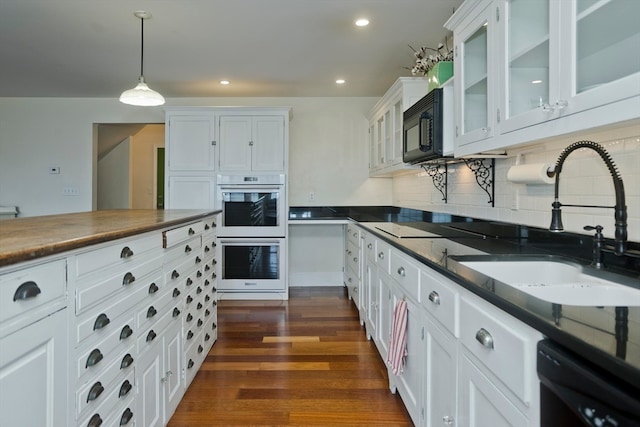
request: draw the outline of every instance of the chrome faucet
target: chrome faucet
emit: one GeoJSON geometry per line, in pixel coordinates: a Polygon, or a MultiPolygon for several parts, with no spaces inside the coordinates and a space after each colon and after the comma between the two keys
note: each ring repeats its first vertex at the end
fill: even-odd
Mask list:
{"type": "MultiPolygon", "coordinates": [[[[576,207],[599,208],[613,208],[615,220],[615,244],[614,253],[619,256],[625,253],[626,249],[627,235],[627,208],[625,202],[625,195],[623,181],[612,159],[605,149],[600,145],[591,141],[580,141],[570,145],[561,152],[554,169],[555,177],[555,188],[554,201],[552,204],[552,215],[550,231],[564,231],[561,215],[561,206],[576,207]],[[563,204],[559,202],[559,179],[563,164],[570,153],[581,148],[588,148],[597,152],[608,168],[613,180],[616,202],[615,206],[606,206],[563,204]]],[[[601,233],[602,227],[597,227],[584,228],[588,230],[596,230],[596,236],[594,236],[594,265],[598,268],[602,268],[602,258],[601,254],[602,246],[602,235],[601,233]]]]}

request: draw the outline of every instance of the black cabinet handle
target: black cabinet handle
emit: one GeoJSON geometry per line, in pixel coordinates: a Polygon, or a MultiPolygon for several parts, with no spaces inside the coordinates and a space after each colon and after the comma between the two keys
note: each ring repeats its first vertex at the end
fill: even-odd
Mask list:
{"type": "Polygon", "coordinates": [[[151,305],[147,311],[147,313],[146,317],[149,318],[150,318],[156,315],[157,314],[157,310],[152,306],[151,305]]]}
{"type": "Polygon", "coordinates": [[[131,272],[127,272],[124,277],[123,280],[123,285],[125,286],[130,284],[134,282],[135,281],[135,277],[131,272]]]}
{"type": "Polygon", "coordinates": [[[128,367],[134,362],[134,358],[129,354],[126,354],[123,358],[121,364],[120,369],[124,369],[128,367]]]}
{"type": "Polygon", "coordinates": [[[186,318],[186,321],[189,322],[193,320],[193,315],[192,317],[191,313],[189,313],[186,318]]]}
{"type": "Polygon", "coordinates": [[[185,253],[190,253],[192,250],[189,245],[186,245],[185,248],[185,253]]]}
{"type": "Polygon", "coordinates": [[[133,417],[133,413],[128,407],[123,413],[122,417],[121,417],[119,425],[122,426],[124,426],[128,424],[129,422],[133,417]]]}
{"type": "Polygon", "coordinates": [[[177,270],[173,270],[171,276],[172,279],[178,279],[176,278],[180,277],[180,275],[177,270]]]}
{"type": "Polygon", "coordinates": [[[102,425],[103,421],[100,416],[99,414],[94,414],[89,421],[87,425],[87,427],[98,427],[102,425]]]}
{"type": "Polygon", "coordinates": [[[189,359],[189,361],[187,365],[188,369],[191,369],[194,365],[195,364],[192,359],[189,359]]]}
{"type": "Polygon", "coordinates": [[[201,287],[197,287],[196,294],[200,294],[202,292],[202,288],[201,287]]]}
{"type": "Polygon", "coordinates": [[[94,383],[92,387],[91,387],[87,396],[87,403],[96,399],[101,395],[104,390],[104,388],[101,383],[102,382],[98,382],[94,383]]]}
{"type": "Polygon", "coordinates": [[[206,332],[204,339],[205,341],[209,341],[210,337],[211,336],[207,333],[206,332]]]}
{"type": "Polygon", "coordinates": [[[198,255],[195,259],[195,263],[198,264],[201,262],[201,259],[198,255]]]}
{"type": "Polygon", "coordinates": [[[120,336],[120,340],[123,340],[129,337],[133,334],[133,330],[132,329],[129,325],[126,325],[122,328],[120,336]]]}
{"type": "Polygon", "coordinates": [[[199,269],[196,274],[197,279],[198,278],[201,278],[202,277],[202,273],[199,269]]]}
{"type": "Polygon", "coordinates": [[[103,356],[99,349],[93,349],[87,359],[86,364],[86,368],[91,367],[89,366],[94,366],[98,363],[103,359],[103,356]]]}
{"type": "Polygon", "coordinates": [[[199,354],[203,352],[204,349],[203,349],[202,345],[199,345],[197,351],[199,354]]]}
{"type": "Polygon", "coordinates": [[[194,235],[195,233],[195,231],[191,228],[189,228],[188,233],[190,235],[194,235]]]}
{"type": "Polygon", "coordinates": [[[212,305],[215,306],[217,306],[217,301],[214,301],[212,305]]]}
{"type": "Polygon", "coordinates": [[[191,286],[193,284],[193,280],[190,278],[189,277],[186,281],[186,286],[191,286]]]}
{"type": "Polygon", "coordinates": [[[207,273],[210,269],[210,266],[208,264],[206,265],[205,265],[204,269],[207,273]]]}
{"type": "Polygon", "coordinates": [[[192,296],[190,294],[188,297],[187,295],[186,302],[188,304],[190,304],[193,300],[192,296]]]}
{"type": "Polygon", "coordinates": [[[210,228],[208,224],[205,224],[205,225],[204,229],[207,230],[211,229],[210,228]]]}
{"type": "Polygon", "coordinates": [[[197,324],[198,327],[201,327],[203,325],[203,321],[200,319],[198,319],[197,324]]]}
{"type": "Polygon", "coordinates": [[[16,290],[14,294],[13,301],[24,300],[30,299],[35,297],[41,293],[40,289],[36,283],[32,281],[28,281],[21,284],[16,290]]]}
{"type": "Polygon", "coordinates": [[[205,298],[205,302],[206,302],[210,301],[211,297],[208,295],[206,295],[205,298]]]}
{"type": "Polygon", "coordinates": [[[177,307],[173,309],[173,311],[172,315],[174,318],[180,315],[180,311],[177,307]]]}
{"type": "Polygon", "coordinates": [[[207,253],[211,250],[210,249],[208,245],[206,245],[204,249],[204,252],[207,253]]]}
{"type": "Polygon", "coordinates": [[[212,330],[218,329],[217,328],[217,327],[216,323],[212,323],[212,330]]]}
{"type": "Polygon", "coordinates": [[[217,288],[215,287],[213,287],[212,292],[217,292],[217,288]]]}
{"type": "Polygon", "coordinates": [[[131,383],[127,380],[125,380],[122,384],[119,391],[119,398],[121,398],[127,395],[133,387],[132,387],[131,383]]]}
{"type": "Polygon", "coordinates": [[[212,279],[216,279],[217,277],[216,273],[214,273],[216,272],[212,273],[212,279]]]}
{"type": "Polygon", "coordinates": [[[194,334],[193,333],[190,329],[187,334],[187,340],[188,340],[192,339],[194,334]]]}
{"type": "Polygon", "coordinates": [[[175,298],[179,296],[182,293],[178,290],[180,289],[174,288],[172,296],[175,298]]]}
{"type": "Polygon", "coordinates": [[[197,306],[197,310],[199,310],[203,308],[203,304],[200,302],[198,302],[197,306]]]}
{"type": "Polygon", "coordinates": [[[155,283],[151,283],[149,287],[149,291],[148,292],[149,294],[153,294],[156,293],[159,289],[159,288],[155,283]]]}
{"type": "Polygon", "coordinates": [[[93,330],[98,330],[103,328],[109,324],[110,323],[110,319],[108,317],[105,313],[101,313],[95,320],[93,330]]]}
{"type": "Polygon", "coordinates": [[[217,265],[217,261],[215,260],[216,259],[212,260],[212,264],[214,265],[217,265]]]}
{"type": "Polygon", "coordinates": [[[150,342],[154,340],[156,338],[157,334],[152,330],[147,334],[146,341],[146,342],[150,342]]]}
{"type": "Polygon", "coordinates": [[[134,254],[134,252],[127,246],[125,246],[122,250],[120,256],[120,258],[125,259],[132,257],[134,254]]]}
{"type": "Polygon", "coordinates": [[[208,317],[211,313],[209,309],[206,309],[205,312],[205,316],[208,317]]]}
{"type": "Polygon", "coordinates": [[[204,286],[208,286],[210,283],[208,279],[205,279],[204,284],[204,286]]]}

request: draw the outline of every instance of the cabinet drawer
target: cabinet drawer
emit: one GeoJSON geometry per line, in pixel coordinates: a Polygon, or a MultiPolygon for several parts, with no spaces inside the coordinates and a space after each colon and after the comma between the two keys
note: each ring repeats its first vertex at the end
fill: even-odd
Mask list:
{"type": "Polygon", "coordinates": [[[163,248],[169,248],[202,233],[204,229],[204,222],[198,222],[186,225],[173,229],[162,232],[163,242],[163,248]]]}
{"type": "Polygon", "coordinates": [[[436,319],[455,337],[459,337],[459,293],[455,291],[454,284],[448,285],[445,279],[437,276],[421,269],[421,286],[424,291],[422,303],[426,310],[430,314],[436,319]]]}
{"type": "Polygon", "coordinates": [[[146,301],[146,303],[142,305],[137,314],[137,323],[139,330],[143,330],[152,326],[161,316],[167,305],[171,303],[172,300],[179,302],[179,298],[174,300],[172,296],[173,291],[169,290],[156,297],[153,301],[146,301]]]}
{"type": "Polygon", "coordinates": [[[160,252],[162,243],[162,235],[158,232],[141,238],[123,240],[105,247],[81,254],[77,255],[71,259],[75,267],[75,273],[76,277],[81,277],[100,269],[116,265],[121,265],[124,270],[127,264],[137,262],[141,255],[154,249],[160,252]]]}
{"type": "Polygon", "coordinates": [[[359,248],[353,242],[349,241],[347,245],[346,254],[345,253],[347,267],[352,269],[355,272],[357,277],[359,278],[361,269],[360,270],[361,261],[359,253],[359,248]]]}
{"type": "Polygon", "coordinates": [[[475,298],[472,300],[466,295],[461,298],[460,317],[460,339],[466,348],[519,398],[526,404],[530,403],[533,390],[537,389],[531,380],[536,378],[535,368],[536,342],[543,337],[536,331],[488,303],[475,298]]]}
{"type": "Polygon", "coordinates": [[[380,240],[376,240],[376,252],[375,261],[379,268],[387,274],[390,274],[391,246],[387,244],[380,240]]]}
{"type": "MultiPolygon", "coordinates": [[[[120,358],[115,358],[109,366],[89,381],[80,387],[76,393],[76,409],[78,417],[86,411],[95,411],[112,391],[116,387],[118,390],[118,395],[122,394],[122,400],[128,396],[135,394],[134,371],[133,364],[122,366],[122,362],[120,358]]],[[[133,354],[134,342],[126,351],[126,354],[133,354]]]]}
{"type": "MultiPolygon", "coordinates": [[[[59,260],[27,268],[0,277],[0,322],[22,314],[57,299],[65,296],[66,284],[66,260],[59,260]]],[[[51,311],[42,315],[50,314],[61,307],[52,307],[51,311]]]]}
{"type": "Polygon", "coordinates": [[[198,280],[202,273],[199,273],[198,267],[202,263],[197,261],[197,256],[193,256],[186,259],[179,264],[164,269],[165,282],[171,286],[189,287],[198,280]]]}
{"type": "Polygon", "coordinates": [[[210,235],[215,234],[217,226],[217,215],[215,216],[209,217],[205,219],[202,221],[203,225],[203,234],[206,235],[210,235]]]}
{"type": "Polygon", "coordinates": [[[135,410],[136,412],[136,407],[133,395],[128,398],[120,403],[118,407],[112,409],[113,414],[104,424],[105,427],[128,427],[135,426],[136,421],[135,410]]]}
{"type": "Polygon", "coordinates": [[[149,260],[144,263],[136,265],[132,265],[130,269],[124,270],[118,270],[114,272],[105,280],[92,283],[79,283],[76,292],[76,313],[80,314],[90,307],[121,290],[126,290],[136,288],[140,285],[146,288],[156,279],[156,275],[160,270],[160,265],[159,258],[154,258],[149,260]]]}
{"type": "Polygon", "coordinates": [[[197,257],[202,257],[201,250],[202,244],[202,240],[200,236],[198,236],[182,242],[164,251],[163,256],[163,260],[166,265],[173,265],[181,263],[187,258],[194,259],[197,257]]]}
{"type": "MultiPolygon", "coordinates": [[[[125,332],[125,326],[115,328],[102,340],[90,346],[84,346],[84,349],[79,351],[79,356],[77,360],[77,378],[81,378],[86,375],[91,376],[99,373],[115,359],[123,360],[121,356],[132,343],[134,334],[128,332],[128,328],[125,332]]],[[[122,325],[129,325],[132,331],[135,328],[133,314],[122,319],[122,325]]]]}
{"type": "MultiPolygon", "coordinates": [[[[86,417],[80,421],[79,426],[102,425],[102,422],[111,418],[113,413],[113,408],[121,402],[121,400],[128,400],[133,398],[131,391],[126,396],[120,397],[121,386],[119,385],[109,390],[103,399],[101,404],[94,410],[90,411],[86,417]],[[98,423],[94,421],[94,424],[89,424],[98,418],[102,421],[98,423]]],[[[123,381],[129,381],[130,384],[134,385],[134,373],[131,371],[123,381]]]]}
{"type": "Polygon", "coordinates": [[[81,343],[87,338],[98,340],[108,335],[115,329],[121,329],[126,325],[133,330],[139,330],[134,323],[127,324],[121,317],[132,310],[137,303],[143,300],[148,291],[147,287],[141,287],[132,293],[127,293],[107,304],[99,306],[94,310],[86,313],[76,319],[76,345],[81,343]]]}
{"type": "Polygon", "coordinates": [[[197,334],[196,334],[191,345],[187,350],[185,354],[186,372],[186,383],[187,387],[188,387],[201,365],[205,357],[204,348],[202,344],[202,336],[197,334]]]}
{"type": "Polygon", "coordinates": [[[355,245],[358,246],[360,245],[360,229],[356,226],[354,224],[350,224],[348,225],[347,226],[347,235],[348,241],[349,241],[355,245]]]}
{"type": "Polygon", "coordinates": [[[213,312],[211,316],[205,318],[205,324],[203,330],[203,340],[205,344],[205,347],[208,346],[207,352],[215,342],[217,339],[217,313],[213,312]]]}
{"type": "Polygon", "coordinates": [[[420,283],[420,270],[417,264],[407,258],[396,251],[391,251],[390,268],[390,274],[408,295],[412,296],[415,300],[419,302],[421,301],[420,283]]]}
{"type": "Polygon", "coordinates": [[[157,343],[160,342],[159,337],[163,332],[172,327],[174,323],[180,324],[182,316],[181,303],[169,305],[158,321],[150,328],[141,333],[137,341],[138,345],[138,350],[140,354],[157,343]]]}
{"type": "Polygon", "coordinates": [[[363,254],[363,258],[366,258],[374,262],[376,261],[377,252],[376,251],[376,246],[377,240],[372,234],[366,233],[364,235],[363,254]]]}

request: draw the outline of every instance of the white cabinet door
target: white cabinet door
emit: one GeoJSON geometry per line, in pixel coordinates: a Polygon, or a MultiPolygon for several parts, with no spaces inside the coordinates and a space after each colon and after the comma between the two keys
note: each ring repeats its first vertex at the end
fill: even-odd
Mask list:
{"type": "Polygon", "coordinates": [[[220,171],[251,171],[252,121],[251,117],[245,116],[222,116],[220,119],[220,171]]]}
{"type": "Polygon", "coordinates": [[[168,185],[166,191],[167,195],[166,200],[166,209],[215,209],[215,178],[207,176],[168,176],[167,181],[168,185]]]}
{"type": "Polygon", "coordinates": [[[484,427],[489,425],[493,427],[527,427],[531,425],[527,419],[496,387],[467,356],[464,350],[461,355],[459,377],[459,403],[458,418],[456,426],[475,427],[484,427]]]}
{"type": "Polygon", "coordinates": [[[376,264],[367,259],[366,259],[363,285],[364,289],[365,326],[368,339],[376,339],[377,335],[379,308],[379,292],[378,273],[376,264]]]}
{"type": "Polygon", "coordinates": [[[163,425],[163,398],[161,378],[163,377],[162,354],[157,345],[144,353],[137,362],[136,369],[136,381],[138,389],[137,404],[137,420],[140,426],[145,427],[154,427],[163,425]]]}
{"type": "Polygon", "coordinates": [[[188,115],[169,115],[167,119],[167,172],[184,171],[214,171],[216,162],[215,153],[215,123],[212,113],[203,113],[188,115]]]}
{"type": "Polygon", "coordinates": [[[251,155],[251,163],[253,171],[283,171],[285,162],[284,155],[284,143],[285,139],[284,130],[284,117],[276,117],[264,116],[262,117],[253,117],[251,155]]]}
{"type": "Polygon", "coordinates": [[[0,339],[0,426],[25,426],[54,427],[67,425],[67,396],[74,394],[67,392],[66,366],[67,362],[66,308],[55,313],[12,334],[0,339]]]}
{"type": "Polygon", "coordinates": [[[385,361],[388,354],[391,331],[392,318],[394,306],[393,307],[394,300],[390,284],[392,279],[384,272],[378,271],[379,295],[379,302],[378,325],[377,331],[378,333],[378,338],[376,341],[381,356],[385,361]]]}
{"type": "Polygon", "coordinates": [[[182,332],[179,322],[176,326],[168,330],[164,335],[163,341],[164,371],[164,413],[164,424],[166,425],[173,414],[183,395],[184,389],[184,385],[182,372],[183,348],[181,344],[182,338],[182,332]]]}
{"type": "Polygon", "coordinates": [[[457,378],[457,344],[451,335],[444,332],[436,325],[435,321],[427,317],[425,332],[425,369],[423,397],[424,418],[425,426],[429,427],[444,426],[464,426],[456,422],[457,378]]]}

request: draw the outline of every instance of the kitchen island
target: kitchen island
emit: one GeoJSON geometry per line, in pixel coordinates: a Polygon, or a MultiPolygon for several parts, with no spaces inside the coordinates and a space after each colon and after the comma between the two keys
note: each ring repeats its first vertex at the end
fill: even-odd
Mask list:
{"type": "Polygon", "coordinates": [[[217,308],[215,232],[217,211],[173,210],[111,210],[13,219],[0,222],[0,425],[165,425],[217,336],[217,308]],[[33,403],[28,410],[16,411],[26,400],[33,403]]]}

